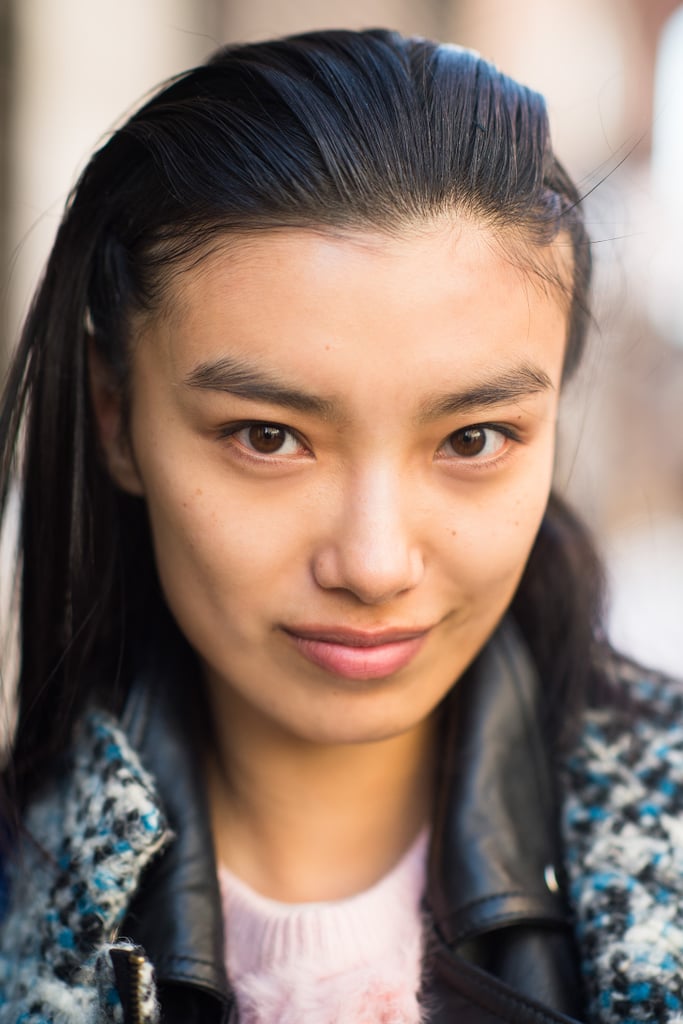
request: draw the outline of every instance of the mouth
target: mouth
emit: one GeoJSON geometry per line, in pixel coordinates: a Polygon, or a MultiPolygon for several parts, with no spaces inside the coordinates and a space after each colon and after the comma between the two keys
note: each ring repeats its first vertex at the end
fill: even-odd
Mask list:
{"type": "Polygon", "coordinates": [[[341,627],[324,628],[310,627],[296,627],[283,630],[291,639],[298,652],[310,662],[332,674],[352,680],[366,680],[386,678],[408,665],[418,653],[426,640],[432,627],[416,629],[393,629],[377,631],[364,631],[341,627]]]}

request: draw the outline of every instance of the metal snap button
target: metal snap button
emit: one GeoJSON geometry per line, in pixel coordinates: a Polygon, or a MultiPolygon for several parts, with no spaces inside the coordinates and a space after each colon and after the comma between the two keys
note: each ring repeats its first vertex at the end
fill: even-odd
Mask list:
{"type": "Polygon", "coordinates": [[[559,882],[558,882],[554,866],[551,864],[545,866],[544,871],[544,879],[546,886],[550,892],[555,893],[559,891],[559,882]]]}

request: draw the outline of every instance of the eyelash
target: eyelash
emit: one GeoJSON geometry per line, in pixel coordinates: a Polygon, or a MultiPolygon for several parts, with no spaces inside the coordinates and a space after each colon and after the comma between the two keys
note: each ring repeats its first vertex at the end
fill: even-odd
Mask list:
{"type": "Polygon", "coordinates": [[[498,465],[510,455],[513,445],[521,443],[522,438],[519,432],[510,426],[496,423],[475,423],[454,431],[445,438],[438,450],[437,454],[454,438],[470,432],[482,431],[498,434],[503,440],[500,450],[491,455],[480,458],[473,456],[440,456],[445,461],[454,460],[467,467],[467,471],[484,471],[498,465]],[[506,441],[513,444],[505,444],[506,441]]]}
{"type": "MultiPolygon", "coordinates": [[[[508,457],[512,446],[503,442],[510,441],[514,445],[520,443],[522,439],[518,431],[509,426],[496,423],[474,423],[458,429],[447,436],[437,450],[438,461],[453,461],[466,466],[468,471],[482,471],[492,468],[500,463],[508,457]],[[484,458],[477,458],[478,452],[474,456],[456,455],[451,456],[440,454],[445,446],[453,439],[475,431],[491,432],[499,435],[504,439],[500,450],[484,458]]],[[[230,424],[219,431],[217,440],[229,442],[239,457],[254,462],[270,464],[282,464],[283,458],[288,461],[292,455],[282,455],[279,449],[270,454],[251,449],[236,437],[243,431],[258,428],[264,428],[282,432],[290,439],[294,440],[300,449],[299,455],[310,455],[310,449],[297,433],[283,424],[270,421],[250,420],[230,424]]]]}
{"type": "Polygon", "coordinates": [[[302,450],[302,454],[309,453],[309,448],[297,433],[285,425],[270,421],[250,420],[231,424],[220,430],[217,438],[222,441],[228,441],[240,457],[254,461],[270,463],[281,463],[283,457],[278,450],[271,455],[251,449],[237,439],[237,435],[242,431],[260,427],[284,432],[288,438],[295,440],[302,450]]]}

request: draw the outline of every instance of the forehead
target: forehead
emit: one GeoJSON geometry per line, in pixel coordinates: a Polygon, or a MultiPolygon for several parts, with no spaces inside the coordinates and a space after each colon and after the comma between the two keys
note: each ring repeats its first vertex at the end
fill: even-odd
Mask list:
{"type": "Polygon", "coordinates": [[[326,387],[341,386],[348,368],[375,368],[402,365],[409,374],[419,369],[419,377],[438,375],[457,362],[464,375],[493,360],[503,367],[546,354],[550,370],[562,361],[567,325],[567,303],[559,285],[570,274],[565,265],[567,246],[534,248],[531,261],[522,241],[471,219],[447,219],[412,226],[395,235],[359,230],[336,232],[288,228],[228,236],[191,267],[174,274],[165,289],[161,311],[147,321],[141,333],[148,334],[179,377],[207,359],[236,354],[262,365],[285,360],[291,371],[313,379],[319,374],[326,387]]]}
{"type": "Polygon", "coordinates": [[[424,266],[457,267],[459,273],[483,271],[488,274],[495,262],[501,271],[505,263],[520,284],[523,280],[544,292],[555,289],[558,302],[566,303],[571,290],[573,263],[571,240],[562,232],[549,244],[537,244],[520,228],[508,226],[502,229],[470,216],[443,215],[422,221],[411,221],[391,231],[355,228],[305,227],[287,227],[229,232],[214,237],[212,242],[168,273],[167,281],[161,280],[162,312],[176,316],[204,288],[216,287],[216,276],[229,275],[235,284],[240,276],[245,280],[255,274],[282,273],[284,260],[293,272],[296,264],[308,263],[308,269],[340,268],[342,262],[350,271],[353,263],[380,276],[383,269],[395,275],[413,257],[422,261],[424,266]]]}

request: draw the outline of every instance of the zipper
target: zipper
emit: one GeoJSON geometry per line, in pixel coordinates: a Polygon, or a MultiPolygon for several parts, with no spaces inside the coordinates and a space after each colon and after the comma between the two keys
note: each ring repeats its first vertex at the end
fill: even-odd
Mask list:
{"type": "Polygon", "coordinates": [[[133,950],[128,952],[128,959],[130,972],[129,977],[129,1008],[130,1024],[143,1024],[142,995],[141,989],[142,987],[142,967],[144,963],[144,957],[139,950],[133,950]]]}
{"type": "Polygon", "coordinates": [[[143,1009],[143,969],[146,959],[143,949],[138,946],[119,947],[110,950],[109,954],[113,967],[116,986],[123,1010],[124,1024],[147,1024],[143,1009]]]}
{"type": "MultiPolygon", "coordinates": [[[[151,1024],[150,1018],[144,1009],[145,968],[151,971],[151,964],[142,946],[130,944],[122,944],[109,949],[109,956],[113,969],[115,986],[123,1012],[123,1024],[151,1024]]],[[[239,1018],[236,1001],[232,994],[226,1000],[225,995],[212,992],[221,1008],[215,1019],[223,1024],[238,1024],[239,1018]]]]}

